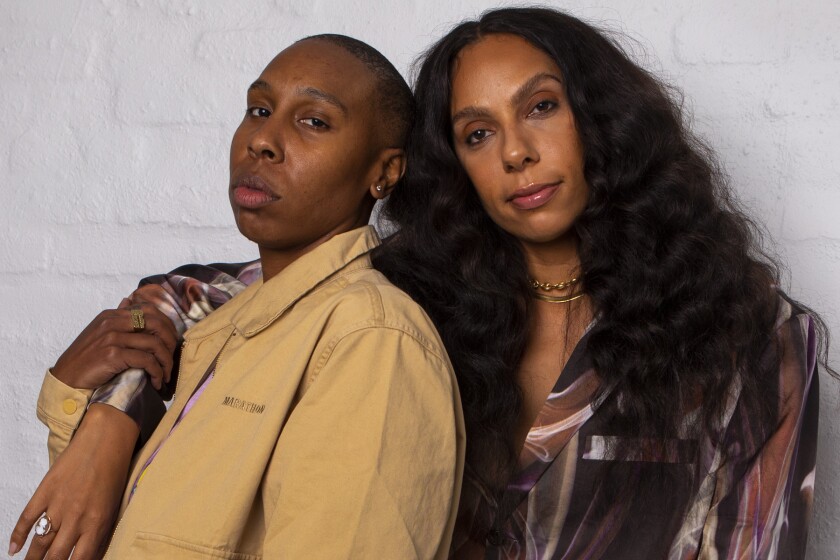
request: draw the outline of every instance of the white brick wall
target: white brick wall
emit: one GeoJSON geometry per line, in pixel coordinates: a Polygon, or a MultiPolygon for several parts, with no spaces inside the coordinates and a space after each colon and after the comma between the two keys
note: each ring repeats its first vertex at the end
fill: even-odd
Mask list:
{"type": "MultiPolygon", "coordinates": [[[[188,262],[255,259],[256,251],[235,231],[225,196],[228,141],[243,111],[244,90],[276,52],[300,36],[328,31],[348,34],[373,43],[405,71],[415,55],[456,21],[492,5],[478,0],[354,1],[44,0],[5,0],[0,7],[0,230],[3,242],[0,246],[0,437],[0,533],[4,539],[46,469],[45,432],[32,413],[42,372],[100,308],[116,305],[140,277],[188,262]]],[[[840,174],[840,4],[832,0],[789,1],[781,0],[629,0],[611,4],[594,0],[581,7],[575,2],[557,2],[579,15],[625,31],[639,43],[634,48],[648,65],[683,88],[698,128],[720,152],[739,193],[763,223],[790,268],[790,292],[820,310],[840,341],[840,188],[836,185],[840,174]]],[[[837,422],[840,385],[823,377],[817,504],[811,532],[810,560],[832,560],[840,549],[840,451],[837,422]]],[[[832,350],[833,363],[840,364],[838,345],[832,350]]]]}

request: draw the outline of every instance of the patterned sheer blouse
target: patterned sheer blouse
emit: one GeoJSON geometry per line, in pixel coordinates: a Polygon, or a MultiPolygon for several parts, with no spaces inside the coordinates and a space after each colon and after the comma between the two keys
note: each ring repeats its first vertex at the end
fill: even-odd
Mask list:
{"type": "MultiPolygon", "coordinates": [[[[699,409],[685,413],[685,436],[653,445],[624,426],[613,426],[594,399],[600,388],[599,376],[593,369],[586,350],[588,335],[582,337],[528,433],[515,474],[498,500],[483,493],[468,469],[459,508],[459,523],[453,543],[452,558],[521,559],[803,559],[813,499],[819,399],[814,332],[810,317],[782,300],[775,332],[783,355],[778,368],[767,372],[765,389],[776,404],[768,424],[747,414],[738,377],[732,380],[723,418],[716,433],[697,435],[699,409]],[[617,456],[614,449],[637,450],[617,456]]],[[[181,333],[225,302],[260,275],[259,262],[208,266],[187,265],[168,274],[146,278],[130,299],[155,304],[169,316],[181,333]]],[[[141,424],[156,423],[154,407],[142,404],[153,392],[141,373],[117,378],[94,394],[93,401],[107,403],[126,411],[141,424]]]]}

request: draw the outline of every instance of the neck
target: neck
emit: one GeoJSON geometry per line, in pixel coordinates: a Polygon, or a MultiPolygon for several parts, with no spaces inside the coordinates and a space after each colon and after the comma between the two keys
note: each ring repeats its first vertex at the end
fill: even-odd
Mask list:
{"type": "Polygon", "coordinates": [[[261,259],[263,281],[266,282],[281,272],[296,260],[316,247],[326,241],[326,238],[319,243],[311,245],[295,250],[279,250],[271,248],[259,247],[260,261],[261,259]]]}
{"type": "Polygon", "coordinates": [[[522,245],[529,272],[532,278],[541,282],[557,283],[569,280],[579,274],[580,261],[578,251],[578,243],[576,238],[571,237],[556,240],[546,243],[531,243],[523,242],[522,245]]]}
{"type": "Polygon", "coordinates": [[[262,269],[263,282],[266,282],[281,272],[295,261],[324,243],[328,241],[335,236],[365,225],[366,221],[347,228],[341,228],[330,232],[312,242],[304,245],[278,248],[274,247],[259,246],[259,251],[262,269]]]}

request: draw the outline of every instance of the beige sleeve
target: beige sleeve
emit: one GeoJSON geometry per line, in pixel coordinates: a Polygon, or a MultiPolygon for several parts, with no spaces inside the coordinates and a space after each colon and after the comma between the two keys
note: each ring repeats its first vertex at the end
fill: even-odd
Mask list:
{"type": "Polygon", "coordinates": [[[70,387],[56,378],[47,370],[39,395],[37,405],[37,417],[49,428],[48,442],[49,460],[51,466],[59,454],[67,447],[85,412],[93,390],[77,389],[70,387]]]}
{"type": "Polygon", "coordinates": [[[268,520],[264,553],[267,558],[384,558],[415,559],[447,558],[460,489],[465,441],[457,386],[449,362],[410,335],[398,329],[371,327],[344,336],[321,361],[325,364],[313,374],[309,388],[287,420],[275,450],[275,461],[267,476],[267,484],[280,487],[276,508],[268,520]]]}

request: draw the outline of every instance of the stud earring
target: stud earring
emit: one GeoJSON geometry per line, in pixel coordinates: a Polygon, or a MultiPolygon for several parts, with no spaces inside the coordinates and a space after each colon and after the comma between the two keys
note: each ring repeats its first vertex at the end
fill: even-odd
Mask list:
{"type": "Polygon", "coordinates": [[[382,185],[376,185],[375,190],[380,193],[384,190],[383,189],[382,185]]]}

